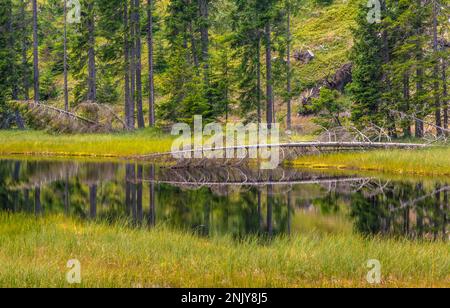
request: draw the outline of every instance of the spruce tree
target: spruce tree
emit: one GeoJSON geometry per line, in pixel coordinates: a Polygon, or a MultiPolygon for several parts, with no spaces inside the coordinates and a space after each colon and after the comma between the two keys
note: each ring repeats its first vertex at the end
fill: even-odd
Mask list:
{"type": "Polygon", "coordinates": [[[381,122],[380,115],[382,97],[383,61],[382,55],[383,53],[383,42],[380,36],[381,30],[380,24],[368,22],[367,18],[369,11],[368,7],[362,6],[359,11],[357,19],[357,27],[353,30],[354,40],[354,45],[351,56],[354,65],[353,72],[353,81],[350,87],[350,92],[354,102],[352,108],[352,120],[361,127],[371,122],[376,123],[381,122]]]}

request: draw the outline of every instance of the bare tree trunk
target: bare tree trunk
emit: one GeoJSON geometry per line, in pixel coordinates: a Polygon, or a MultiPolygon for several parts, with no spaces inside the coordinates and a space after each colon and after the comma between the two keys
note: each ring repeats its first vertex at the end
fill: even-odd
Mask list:
{"type": "Polygon", "coordinates": [[[154,55],[153,48],[154,50],[153,43],[153,0],[148,0],[147,10],[148,16],[147,34],[148,44],[148,52],[149,74],[149,123],[150,127],[155,127],[155,98],[154,75],[154,55]]]}
{"type": "Polygon", "coordinates": [[[21,7],[20,11],[21,25],[22,25],[21,30],[23,34],[22,43],[22,62],[23,74],[22,79],[23,85],[24,99],[28,101],[29,99],[29,78],[28,61],[27,54],[28,50],[27,35],[26,36],[27,28],[26,26],[29,21],[27,18],[25,8],[26,10],[26,5],[25,0],[21,0],[21,7]]]}
{"type": "Polygon", "coordinates": [[[128,129],[130,130],[134,128],[133,119],[135,115],[131,112],[130,81],[130,52],[128,36],[129,34],[129,28],[128,5],[128,0],[124,1],[123,14],[124,38],[124,91],[124,95],[125,103],[124,101],[125,121],[128,129]]]}
{"type": "Polygon", "coordinates": [[[15,18],[12,11],[12,4],[13,6],[12,2],[11,5],[9,9],[8,24],[9,39],[8,40],[8,46],[10,53],[11,58],[9,62],[11,76],[9,76],[13,81],[11,84],[12,91],[11,92],[13,101],[14,100],[18,100],[17,73],[15,60],[16,56],[16,50],[14,41],[15,31],[13,24],[13,19],[15,18]]]}
{"type": "Polygon", "coordinates": [[[94,8],[94,4],[93,0],[90,0],[87,7],[88,13],[87,27],[88,31],[88,92],[87,99],[90,101],[96,101],[96,73],[95,50],[95,27],[94,8]]]}
{"type": "Polygon", "coordinates": [[[273,97],[272,72],[272,64],[271,41],[271,26],[269,20],[266,25],[265,33],[266,35],[266,83],[267,91],[266,89],[267,103],[266,119],[269,128],[272,128],[272,123],[274,123],[275,114],[274,110],[273,97]]]}
{"type": "MultiPolygon", "coordinates": [[[[383,64],[388,64],[390,61],[390,47],[389,43],[387,30],[382,31],[383,49],[383,64]]],[[[395,119],[387,110],[387,116],[386,116],[388,123],[388,127],[389,135],[394,138],[398,138],[395,120],[395,119]]],[[[390,91],[392,87],[391,81],[388,75],[388,72],[384,72],[383,76],[386,83],[387,90],[390,91]]],[[[382,1],[381,2],[381,7],[383,14],[386,14],[386,1],[384,0],[382,1]]],[[[390,101],[386,103],[389,105],[390,101]]]]}
{"type": "Polygon", "coordinates": [[[134,26],[135,24],[135,31],[136,39],[135,37],[136,50],[135,48],[136,54],[136,96],[137,114],[138,128],[144,128],[145,124],[143,110],[142,85],[142,65],[141,38],[140,15],[140,0],[135,0],[135,7],[134,5],[135,12],[134,17],[135,21],[134,26]]]}
{"type": "Polygon", "coordinates": [[[130,128],[133,129],[135,128],[135,112],[136,84],[136,80],[135,47],[135,17],[134,19],[135,9],[134,0],[131,0],[129,17],[130,21],[130,39],[131,37],[130,46],[130,70],[131,82],[130,91],[131,93],[130,98],[131,96],[129,107],[130,108],[129,112],[131,121],[130,122],[130,128]]]}
{"type": "MultiPolygon", "coordinates": [[[[443,135],[442,125],[441,112],[440,92],[439,77],[439,62],[435,59],[437,61],[435,65],[433,74],[434,82],[433,89],[434,87],[435,107],[435,121],[437,128],[437,135],[439,136],[443,135]]],[[[433,2],[433,50],[436,56],[439,51],[438,48],[438,10],[437,1],[435,0],[433,2]]]]}
{"type": "Polygon", "coordinates": [[[204,78],[205,86],[209,88],[209,32],[208,27],[209,21],[209,15],[208,4],[209,0],[199,0],[200,24],[201,41],[202,49],[202,59],[204,74],[204,78]]]}
{"type": "Polygon", "coordinates": [[[290,30],[291,24],[291,20],[290,3],[287,3],[287,61],[286,59],[287,67],[287,130],[291,130],[292,128],[292,121],[291,100],[291,28],[290,30]]]}
{"type": "MultiPolygon", "coordinates": [[[[415,115],[417,119],[415,125],[415,136],[418,138],[423,138],[424,134],[424,124],[422,120],[423,118],[423,103],[422,99],[424,90],[423,88],[424,76],[424,72],[422,64],[423,58],[423,49],[421,45],[420,38],[418,38],[417,45],[417,58],[418,66],[416,71],[417,75],[416,88],[416,115],[415,115]]],[[[423,32],[423,25],[420,23],[418,26],[419,30],[418,30],[419,37],[420,36],[423,32]]],[[[420,10],[422,5],[422,0],[417,0],[418,9],[420,10]]]]}
{"type": "Polygon", "coordinates": [[[68,86],[68,77],[67,56],[67,0],[65,0],[64,3],[64,53],[63,57],[64,57],[63,63],[64,67],[64,101],[65,111],[69,112],[69,107],[68,86]]]}
{"type": "MultiPolygon", "coordinates": [[[[256,53],[257,69],[257,91],[256,95],[257,99],[257,108],[258,124],[262,123],[262,116],[261,95],[261,45],[261,33],[258,29],[257,55],[256,53]]],[[[259,126],[258,129],[259,131],[259,126]]]]}
{"type": "MultiPolygon", "coordinates": [[[[405,102],[404,111],[407,115],[409,113],[410,105],[410,79],[409,72],[405,72],[404,74],[403,83],[403,97],[405,102]]],[[[411,128],[410,121],[408,118],[404,119],[403,128],[403,132],[405,137],[411,137],[411,128]]]]}
{"type": "Polygon", "coordinates": [[[40,98],[39,93],[39,65],[38,44],[38,19],[37,11],[38,9],[37,4],[37,0],[32,0],[33,8],[33,52],[34,80],[34,100],[37,104],[38,103],[40,98]]]}
{"type": "Polygon", "coordinates": [[[442,72],[443,92],[444,101],[443,104],[443,109],[444,125],[444,129],[448,131],[449,126],[448,109],[449,108],[448,103],[448,95],[447,76],[447,63],[446,59],[442,59],[442,72]]]}
{"type": "Polygon", "coordinates": [[[194,65],[198,70],[200,66],[197,51],[197,46],[195,37],[192,25],[192,22],[189,22],[189,26],[188,24],[189,30],[189,35],[191,42],[191,46],[192,58],[194,65]]]}
{"type": "MultiPolygon", "coordinates": [[[[18,74],[17,73],[15,60],[16,56],[16,50],[14,42],[14,32],[15,30],[13,25],[13,21],[14,17],[12,9],[12,2],[11,4],[9,14],[8,23],[9,39],[8,41],[9,47],[12,57],[11,62],[10,60],[11,74],[13,79],[12,88],[12,100],[19,100],[18,78],[18,74]]],[[[19,111],[16,108],[15,113],[15,120],[16,124],[19,129],[24,129],[24,123],[19,111]]]]}

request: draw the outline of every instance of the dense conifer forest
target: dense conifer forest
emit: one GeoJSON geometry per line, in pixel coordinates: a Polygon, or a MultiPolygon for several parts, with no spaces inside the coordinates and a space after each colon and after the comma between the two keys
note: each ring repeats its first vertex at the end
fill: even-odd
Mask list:
{"type": "Polygon", "coordinates": [[[45,127],[38,112],[23,101],[47,105],[88,120],[99,116],[91,109],[107,109],[127,129],[162,126],[181,121],[191,123],[194,115],[201,115],[208,120],[277,122],[287,129],[302,130],[303,118],[312,119],[325,128],[347,125],[383,127],[393,137],[423,137],[429,126],[437,136],[448,133],[448,111],[449,5],[447,0],[407,1],[317,0],[77,0],[5,0],[0,5],[0,124],[2,128],[45,127]]]}

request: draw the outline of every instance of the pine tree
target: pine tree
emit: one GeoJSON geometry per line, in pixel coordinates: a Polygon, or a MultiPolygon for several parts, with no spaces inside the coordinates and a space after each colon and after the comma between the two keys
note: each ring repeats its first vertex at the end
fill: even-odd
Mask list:
{"type": "Polygon", "coordinates": [[[147,36],[148,58],[149,74],[148,78],[149,86],[149,126],[154,128],[155,124],[155,96],[154,73],[154,46],[153,22],[154,0],[148,0],[147,5],[147,36]]]}
{"type": "Polygon", "coordinates": [[[34,101],[38,103],[40,98],[39,93],[39,63],[38,44],[39,46],[38,37],[38,9],[37,0],[32,0],[33,10],[33,55],[34,77],[34,101]]]}
{"type": "Polygon", "coordinates": [[[381,100],[383,72],[382,70],[383,60],[382,56],[383,52],[383,42],[378,33],[381,33],[380,25],[376,23],[368,23],[367,18],[369,11],[367,7],[364,6],[360,8],[357,20],[357,27],[354,31],[354,45],[351,57],[354,64],[353,73],[353,81],[350,87],[350,92],[352,96],[354,103],[352,107],[352,119],[357,125],[364,126],[371,122],[376,123],[380,123],[381,100]]]}
{"type": "Polygon", "coordinates": [[[261,19],[256,18],[258,10],[257,1],[253,0],[249,1],[239,0],[235,0],[235,7],[232,18],[234,36],[232,46],[236,51],[235,55],[239,60],[240,63],[237,72],[240,81],[238,85],[241,114],[248,120],[258,119],[259,124],[262,120],[262,113],[263,109],[261,101],[263,96],[262,85],[261,54],[264,26],[261,19]]]}

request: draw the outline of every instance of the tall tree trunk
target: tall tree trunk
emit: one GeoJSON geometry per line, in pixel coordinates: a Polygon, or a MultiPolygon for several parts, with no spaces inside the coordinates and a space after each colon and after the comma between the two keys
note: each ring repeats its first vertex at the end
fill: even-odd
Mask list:
{"type": "MultiPolygon", "coordinates": [[[[405,72],[403,78],[403,93],[404,105],[404,109],[403,111],[407,114],[409,113],[410,105],[410,79],[409,72],[405,72]]],[[[411,128],[410,121],[408,118],[404,119],[403,128],[403,132],[405,137],[411,137],[411,128]]]]}
{"type": "Polygon", "coordinates": [[[134,19],[135,9],[134,0],[131,0],[130,7],[129,15],[130,23],[130,40],[131,38],[130,45],[130,78],[131,76],[130,83],[131,81],[130,90],[131,93],[130,98],[129,111],[131,122],[130,128],[133,129],[135,128],[135,111],[136,103],[135,105],[136,93],[136,80],[135,47],[136,47],[135,40],[135,17],[134,19]]]}
{"type": "Polygon", "coordinates": [[[148,50],[149,77],[149,123],[150,127],[155,127],[155,98],[154,75],[154,54],[153,49],[154,51],[153,42],[153,0],[148,0],[147,8],[148,20],[147,30],[148,50]]]}
{"type": "Polygon", "coordinates": [[[28,31],[26,26],[29,21],[26,15],[26,5],[25,0],[21,0],[20,17],[21,21],[22,41],[22,66],[23,74],[22,78],[23,88],[24,99],[28,101],[30,99],[29,94],[29,76],[27,52],[28,52],[28,45],[26,32],[28,31]]]}
{"type": "Polygon", "coordinates": [[[287,65],[287,116],[287,130],[291,130],[292,128],[292,122],[291,99],[291,28],[291,19],[290,4],[291,3],[287,2],[287,57],[286,61],[287,65]]]}
{"type": "MultiPolygon", "coordinates": [[[[417,62],[417,68],[416,72],[417,76],[416,87],[416,115],[415,134],[417,138],[423,138],[424,134],[423,111],[423,93],[424,91],[423,87],[424,77],[424,73],[422,61],[423,61],[423,50],[421,41],[420,37],[423,33],[423,26],[419,16],[418,33],[419,37],[417,43],[417,56],[416,54],[417,62]]],[[[417,5],[418,13],[420,12],[422,5],[422,0],[417,0],[417,5]]]]}
{"type": "Polygon", "coordinates": [[[204,74],[204,78],[205,86],[209,89],[209,29],[209,9],[208,11],[209,0],[199,0],[200,24],[201,43],[202,53],[202,59],[204,74]]]}
{"type": "MultiPolygon", "coordinates": [[[[391,55],[391,48],[389,42],[387,30],[382,31],[383,49],[382,53],[383,59],[383,64],[387,65],[390,61],[391,55]]],[[[389,135],[394,138],[398,137],[396,128],[395,117],[391,114],[389,110],[386,110],[386,119],[387,117],[389,135]]],[[[383,74],[383,78],[385,81],[388,92],[391,91],[392,85],[388,72],[385,71],[383,74]]],[[[385,0],[381,1],[381,9],[384,15],[386,13],[387,9],[385,0]]],[[[386,102],[386,105],[390,105],[391,102],[386,102]]]]}
{"type": "Polygon", "coordinates": [[[39,102],[40,98],[39,93],[39,66],[38,43],[38,17],[37,12],[38,8],[37,4],[37,0],[32,0],[33,10],[33,56],[34,78],[34,100],[35,102],[39,102]]]}
{"type": "Polygon", "coordinates": [[[193,63],[196,68],[199,69],[200,65],[198,57],[198,53],[196,41],[194,31],[192,26],[192,22],[189,22],[188,28],[189,32],[189,36],[191,41],[191,50],[193,63]]]}
{"type": "MultiPolygon", "coordinates": [[[[436,62],[433,73],[434,83],[433,83],[435,103],[435,121],[437,128],[437,135],[440,136],[443,134],[442,126],[441,111],[440,93],[439,74],[440,69],[437,57],[435,60],[436,62]]],[[[439,52],[438,43],[438,5],[436,0],[433,0],[433,50],[436,56],[439,52]]]]}
{"type": "Polygon", "coordinates": [[[69,107],[68,86],[68,77],[67,56],[67,0],[64,0],[64,50],[63,54],[64,60],[63,58],[64,72],[64,101],[65,111],[67,112],[69,111],[69,107]]]}
{"type": "Polygon", "coordinates": [[[138,128],[144,128],[145,124],[143,111],[142,80],[142,65],[141,38],[140,15],[140,0],[135,0],[135,12],[134,16],[135,20],[135,31],[136,39],[135,37],[136,50],[135,48],[136,54],[136,98],[137,114],[138,128]]]}
{"type": "Polygon", "coordinates": [[[14,43],[16,33],[14,28],[13,21],[16,18],[13,14],[12,1],[9,6],[8,19],[8,27],[7,31],[9,32],[8,45],[10,56],[11,57],[9,63],[10,74],[9,78],[12,80],[11,85],[11,92],[13,100],[18,100],[17,74],[16,65],[16,54],[15,41],[14,43]]]}
{"type": "Polygon", "coordinates": [[[128,0],[124,0],[123,15],[124,39],[124,97],[124,102],[125,120],[128,130],[134,129],[133,119],[134,115],[131,111],[130,80],[130,49],[128,37],[130,28],[129,30],[128,0]]]}
{"type": "Polygon", "coordinates": [[[271,41],[271,26],[269,20],[266,24],[265,35],[266,33],[266,83],[267,91],[266,89],[267,103],[266,119],[269,128],[272,128],[272,123],[274,123],[275,114],[274,109],[273,96],[272,73],[272,64],[271,41]]]}
{"type": "MultiPolygon", "coordinates": [[[[9,14],[8,23],[9,29],[9,47],[11,54],[11,62],[10,60],[11,71],[12,85],[11,83],[12,91],[12,100],[19,100],[18,77],[15,60],[16,58],[16,50],[14,42],[15,30],[13,24],[14,17],[12,9],[12,2],[11,4],[9,14]]],[[[24,129],[24,123],[19,111],[16,108],[15,112],[15,120],[16,124],[19,129],[24,129]]]]}
{"type": "MultiPolygon", "coordinates": [[[[448,109],[449,109],[448,100],[448,95],[447,74],[447,61],[446,59],[442,59],[442,72],[443,92],[443,96],[444,100],[443,105],[444,129],[448,131],[449,126],[448,109]]],[[[448,133],[449,132],[445,133],[448,134],[448,133]]]]}
{"type": "Polygon", "coordinates": [[[90,0],[87,7],[88,13],[87,27],[88,33],[88,92],[87,99],[90,101],[96,101],[96,73],[95,50],[95,24],[94,1],[90,0]]]}
{"type": "MultiPolygon", "coordinates": [[[[261,95],[262,91],[261,84],[261,31],[258,30],[257,45],[256,61],[257,65],[257,91],[256,95],[257,99],[257,110],[258,124],[262,123],[262,114],[261,95]]],[[[258,129],[259,131],[259,126],[258,129]]]]}

